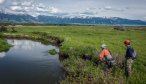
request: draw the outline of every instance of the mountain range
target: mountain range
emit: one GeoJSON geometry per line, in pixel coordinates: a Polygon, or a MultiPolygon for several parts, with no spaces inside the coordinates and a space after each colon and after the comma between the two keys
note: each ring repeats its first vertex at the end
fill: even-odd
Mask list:
{"type": "Polygon", "coordinates": [[[30,16],[32,15],[18,14],[10,14],[0,13],[0,23],[12,23],[10,22],[15,23],[33,23],[48,24],[85,24],[89,25],[87,24],[93,25],[91,24],[96,25],[146,25],[146,21],[137,20],[133,20],[117,17],[109,17],[111,18],[103,17],[88,17],[90,16],[84,17],[66,17],[52,16],[48,16],[40,15],[36,17],[30,16]]]}

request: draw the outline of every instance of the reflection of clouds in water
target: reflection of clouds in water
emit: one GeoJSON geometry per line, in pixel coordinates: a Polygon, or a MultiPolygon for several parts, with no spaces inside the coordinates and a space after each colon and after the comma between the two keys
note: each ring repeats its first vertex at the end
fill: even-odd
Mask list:
{"type": "Polygon", "coordinates": [[[5,52],[1,52],[0,54],[0,58],[4,58],[6,55],[6,53],[5,52]]]}
{"type": "MultiPolygon", "coordinates": [[[[40,42],[37,42],[29,40],[15,40],[9,39],[11,40],[7,40],[8,43],[12,45],[13,45],[13,49],[20,50],[20,49],[23,50],[40,50],[38,51],[43,50],[47,50],[46,52],[48,53],[48,50],[55,49],[58,53],[59,52],[59,48],[55,46],[49,45],[48,46],[44,45],[40,42]]],[[[43,51],[42,53],[44,53],[43,51]]]]}
{"type": "Polygon", "coordinates": [[[45,46],[46,45],[42,45],[40,42],[36,42],[34,43],[33,41],[23,40],[7,40],[8,43],[15,46],[13,48],[17,49],[21,48],[22,49],[26,49],[30,50],[35,47],[44,48],[45,46]]]}

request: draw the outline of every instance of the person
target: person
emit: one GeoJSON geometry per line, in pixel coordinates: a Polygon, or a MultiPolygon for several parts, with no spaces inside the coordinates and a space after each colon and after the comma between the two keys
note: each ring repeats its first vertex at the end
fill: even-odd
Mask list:
{"type": "Polygon", "coordinates": [[[104,70],[106,71],[110,71],[108,70],[112,68],[111,61],[113,59],[111,53],[106,47],[107,47],[106,44],[102,44],[101,47],[101,51],[97,60],[102,62],[104,65],[104,70]]]}
{"type": "Polygon", "coordinates": [[[134,50],[131,46],[131,41],[129,40],[125,40],[124,43],[127,48],[125,58],[125,74],[127,77],[131,75],[132,71],[133,58],[133,54],[134,50]]]}

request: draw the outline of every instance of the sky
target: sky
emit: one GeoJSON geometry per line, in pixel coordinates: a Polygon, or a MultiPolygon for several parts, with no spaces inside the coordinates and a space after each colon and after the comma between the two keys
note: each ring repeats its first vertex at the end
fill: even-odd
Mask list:
{"type": "Polygon", "coordinates": [[[43,15],[54,16],[71,17],[84,17],[88,16],[93,17],[118,17],[130,19],[145,20],[146,22],[146,0],[0,0],[0,10],[1,12],[19,14],[28,14],[34,16],[43,15]]]}

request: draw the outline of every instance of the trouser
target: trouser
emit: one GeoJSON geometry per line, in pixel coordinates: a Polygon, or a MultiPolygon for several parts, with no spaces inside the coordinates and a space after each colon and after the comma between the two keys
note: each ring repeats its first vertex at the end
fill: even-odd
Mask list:
{"type": "Polygon", "coordinates": [[[104,70],[106,73],[110,73],[112,69],[112,66],[110,60],[107,60],[104,64],[104,70]]]}
{"type": "Polygon", "coordinates": [[[132,66],[133,60],[129,58],[130,59],[126,59],[125,66],[125,74],[126,76],[130,76],[132,72],[132,66]]]}

